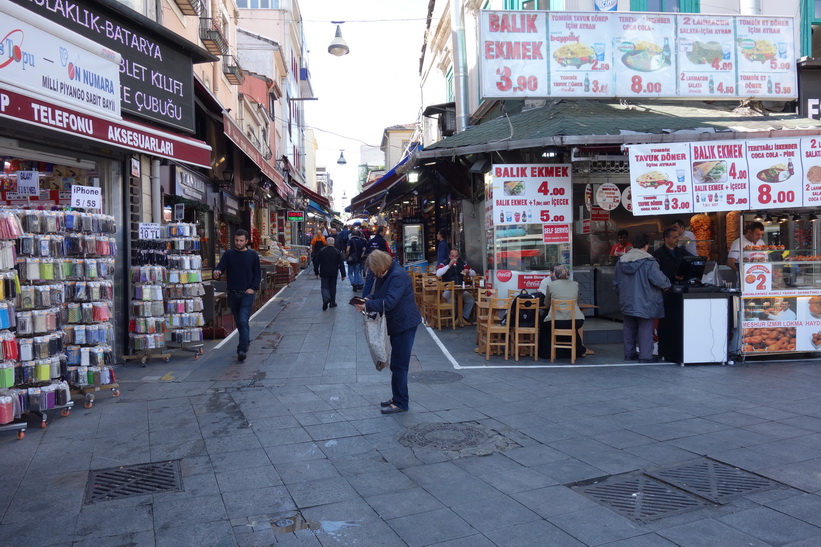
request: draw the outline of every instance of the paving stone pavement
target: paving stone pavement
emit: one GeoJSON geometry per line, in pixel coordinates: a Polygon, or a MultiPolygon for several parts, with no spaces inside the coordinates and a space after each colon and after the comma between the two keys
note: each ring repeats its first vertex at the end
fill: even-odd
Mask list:
{"type": "MultiPolygon", "coordinates": [[[[390,397],[389,372],[374,370],[354,308],[344,305],[322,312],[318,280],[305,271],[252,319],[253,342],[246,362],[236,362],[233,338],[219,347],[210,342],[202,359],[179,352],[169,361],[119,367],[120,398],[101,392],[90,410],[78,405],[68,417],[50,416],[47,430],[31,425],[22,441],[10,433],[0,434],[0,543],[32,546],[128,545],[132,546],[381,545],[439,546],[594,545],[644,546],[821,545],[821,367],[818,362],[751,363],[747,366],[671,366],[527,368],[483,368],[472,352],[472,330],[436,334],[448,343],[454,361],[479,367],[456,369],[425,327],[418,328],[411,365],[411,411],[393,416],[380,415],[378,402],[390,397]],[[730,497],[723,505],[700,501],[699,508],[656,519],[634,520],[582,494],[577,486],[612,476],[689,462],[707,457],[776,481],[774,488],[730,497]],[[173,459],[180,460],[183,490],[83,504],[90,470],[173,459]],[[469,442],[472,435],[479,439],[476,449],[443,450],[450,441],[469,442]]],[[[340,282],[340,303],[352,296],[349,284],[340,282]]]]}

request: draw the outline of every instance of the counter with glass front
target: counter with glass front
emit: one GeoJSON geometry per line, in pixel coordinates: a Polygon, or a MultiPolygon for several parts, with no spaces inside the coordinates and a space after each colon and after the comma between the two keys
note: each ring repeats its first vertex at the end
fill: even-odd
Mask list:
{"type": "Polygon", "coordinates": [[[533,291],[537,290],[541,282],[555,265],[562,264],[570,268],[571,246],[570,242],[556,243],[545,243],[544,228],[543,224],[522,224],[520,225],[507,225],[494,227],[487,231],[488,239],[488,251],[487,256],[490,281],[499,290],[499,294],[506,295],[506,291],[510,289],[533,291]]]}

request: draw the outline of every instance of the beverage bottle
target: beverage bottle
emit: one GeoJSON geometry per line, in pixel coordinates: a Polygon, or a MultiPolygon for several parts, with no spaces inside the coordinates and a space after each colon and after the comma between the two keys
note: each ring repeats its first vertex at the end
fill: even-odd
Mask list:
{"type": "Polygon", "coordinates": [[[718,192],[716,192],[714,198],[715,202],[718,202],[719,200],[719,196],[718,192]]]}
{"type": "Polygon", "coordinates": [[[714,81],[712,75],[709,77],[708,84],[708,90],[710,94],[713,94],[714,92],[714,81]]]}
{"type": "Polygon", "coordinates": [[[790,159],[788,163],[788,171],[790,176],[794,175],[794,166],[791,159],[790,159]]]}
{"type": "Polygon", "coordinates": [[[695,202],[698,203],[700,202],[699,194],[696,194],[695,197],[695,202]]]}
{"type": "Polygon", "coordinates": [[[527,215],[525,211],[522,211],[521,216],[521,221],[522,223],[526,223],[527,221],[527,215]]]}
{"type": "Polygon", "coordinates": [[[589,75],[587,74],[585,74],[585,78],[583,83],[584,89],[585,92],[589,92],[590,88],[590,84],[589,75]]]}
{"type": "Polygon", "coordinates": [[[772,94],[773,92],[773,84],[770,76],[768,76],[767,85],[767,92],[768,94],[772,94]]]}
{"type": "Polygon", "coordinates": [[[669,38],[665,37],[663,46],[662,53],[665,65],[671,65],[671,48],[669,42],[669,38]]]}
{"type": "Polygon", "coordinates": [[[664,206],[665,210],[669,210],[669,206],[670,202],[669,203],[669,198],[666,197],[664,202],[664,206]]]}
{"type": "Polygon", "coordinates": [[[500,212],[500,223],[504,223],[504,213],[502,212],[500,212]]]}

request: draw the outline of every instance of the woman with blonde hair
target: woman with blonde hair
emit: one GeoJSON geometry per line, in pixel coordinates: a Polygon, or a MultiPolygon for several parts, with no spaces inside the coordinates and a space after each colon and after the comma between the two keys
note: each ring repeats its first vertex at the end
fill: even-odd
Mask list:
{"type": "Polygon", "coordinates": [[[354,306],[361,311],[384,313],[387,319],[387,328],[391,344],[391,354],[390,361],[392,397],[381,404],[383,414],[390,414],[408,411],[409,401],[407,382],[410,357],[417,327],[421,322],[421,316],[416,305],[411,279],[401,266],[386,252],[374,249],[367,257],[365,265],[374,275],[375,279],[373,294],[365,295],[366,301],[354,306]]]}

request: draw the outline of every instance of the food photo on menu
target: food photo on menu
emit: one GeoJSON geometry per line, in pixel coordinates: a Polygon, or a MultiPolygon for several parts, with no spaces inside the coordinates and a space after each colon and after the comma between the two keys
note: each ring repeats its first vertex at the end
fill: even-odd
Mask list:
{"type": "Polygon", "coordinates": [[[727,161],[701,161],[693,163],[693,177],[696,182],[706,184],[722,183],[727,181],[727,161]]]}
{"type": "Polygon", "coordinates": [[[670,177],[665,172],[657,170],[653,170],[640,175],[636,180],[637,184],[643,188],[652,188],[654,189],[671,182],[670,177]]]}
{"type": "Polygon", "coordinates": [[[504,195],[515,196],[523,195],[525,191],[525,181],[504,181],[503,185],[503,189],[504,195]]]}
{"type": "Polygon", "coordinates": [[[597,58],[596,52],[593,47],[583,43],[578,42],[560,46],[553,54],[553,58],[560,66],[565,67],[571,66],[578,68],[586,64],[592,64],[597,58]]]}
{"type": "MultiPolygon", "coordinates": [[[[671,55],[669,51],[665,52],[664,47],[647,40],[639,40],[634,43],[628,42],[622,42],[620,50],[624,52],[621,59],[622,63],[627,67],[638,72],[653,72],[671,66],[671,55]]],[[[669,43],[667,47],[669,50],[669,43]]]]}

